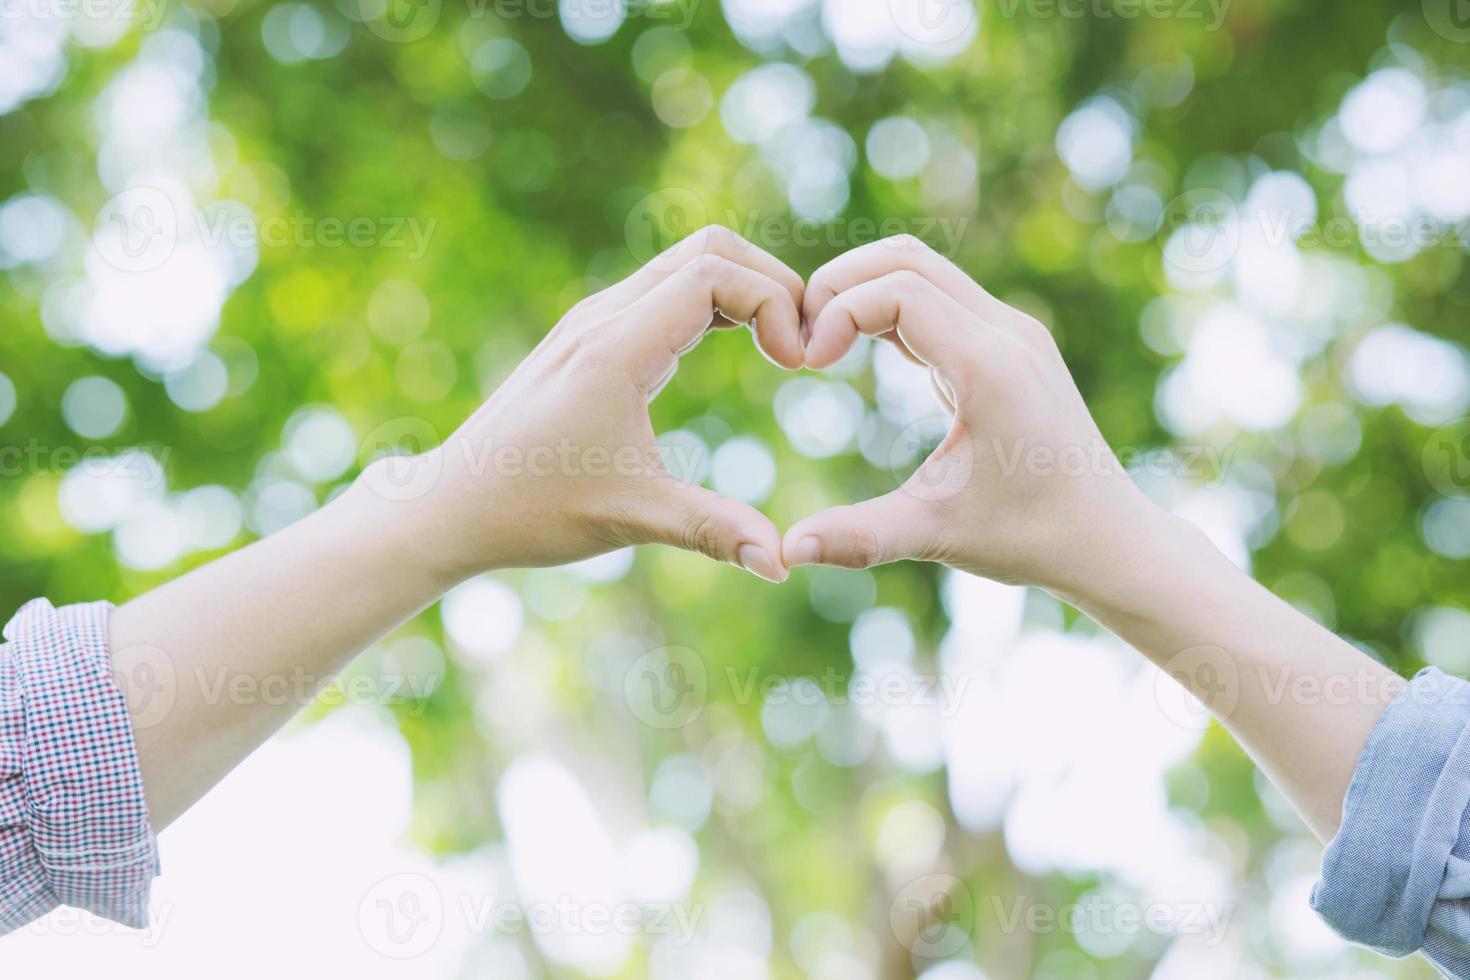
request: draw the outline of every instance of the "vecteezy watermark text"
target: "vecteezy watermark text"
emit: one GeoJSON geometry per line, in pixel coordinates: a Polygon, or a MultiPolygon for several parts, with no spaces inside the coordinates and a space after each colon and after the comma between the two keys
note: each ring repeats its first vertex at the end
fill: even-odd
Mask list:
{"type": "MultiPolygon", "coordinates": [[[[911,670],[843,673],[830,666],[818,675],[763,675],[759,668],[740,669],[728,665],[714,676],[723,680],[728,703],[774,707],[792,705],[802,708],[851,707],[863,710],[878,708],[931,708],[942,720],[954,717],[961,708],[972,679],[969,674],[927,673],[911,670]]],[[[710,699],[710,669],[701,654],[685,646],[669,646],[649,650],[631,663],[624,673],[623,692],[626,704],[636,718],[652,728],[667,730],[684,727],[697,719],[710,699]]]]}
{"type": "Polygon", "coordinates": [[[118,938],[134,942],[143,949],[155,949],[162,943],[164,934],[174,917],[176,905],[172,902],[155,899],[148,902],[148,924],[146,928],[136,929],[102,918],[77,908],[63,906],[23,927],[21,933],[36,937],[51,937],[73,944],[78,936],[118,938]]]}
{"type": "Polygon", "coordinates": [[[969,228],[970,218],[963,215],[892,216],[881,220],[863,216],[819,220],[765,212],[758,209],[719,209],[709,206],[701,195],[688,188],[666,187],[646,195],[628,212],[624,229],[626,244],[636,260],[645,265],[685,238],[713,225],[728,228],[753,245],[770,251],[796,247],[842,251],[879,241],[892,240],[901,248],[914,238],[924,242],[942,255],[955,257],[969,228]]]}
{"type": "Polygon", "coordinates": [[[889,921],[895,937],[911,954],[926,959],[944,959],[960,951],[979,934],[993,928],[1006,935],[1026,933],[1036,936],[1056,934],[1133,937],[1145,934],[1164,936],[1196,935],[1202,937],[1205,945],[1214,947],[1225,940],[1234,908],[1233,904],[1204,901],[1139,901],[1094,891],[1073,902],[1057,903],[1037,900],[1024,894],[1010,897],[992,896],[987,906],[977,905],[968,884],[952,874],[934,872],[913,879],[896,892],[890,903],[889,921]],[[993,926],[981,926],[986,915],[993,916],[993,926]]]}
{"type": "Polygon", "coordinates": [[[498,443],[492,439],[451,441],[440,446],[437,432],[423,419],[401,418],[382,423],[363,441],[359,456],[367,463],[362,476],[365,487],[386,500],[403,501],[420,499],[436,487],[447,465],[478,478],[490,474],[506,477],[671,478],[681,485],[690,485],[692,476],[704,470],[706,452],[701,446],[679,443],[658,444],[586,445],[564,438],[552,443],[522,445],[498,443]]]}
{"type": "Polygon", "coordinates": [[[50,445],[33,436],[22,444],[0,445],[0,478],[66,473],[81,467],[90,477],[115,476],[137,479],[139,489],[152,490],[162,485],[164,472],[172,449],[165,445],[149,451],[149,455],[98,446],[50,445]]]}
{"type": "Polygon", "coordinates": [[[991,898],[992,911],[1002,932],[1012,934],[1024,931],[1033,935],[1064,934],[1117,935],[1134,936],[1147,933],[1163,936],[1202,935],[1207,946],[1217,945],[1224,940],[1233,910],[1232,905],[1203,902],[1150,902],[1116,901],[1094,894],[1075,902],[1058,905],[1038,901],[1023,895],[1006,900],[997,895],[991,898]]]}
{"type": "MultiPolygon", "coordinates": [[[[493,18],[499,22],[564,18],[566,23],[581,25],[610,25],[614,29],[625,19],[641,19],[678,30],[688,30],[702,0],[465,0],[464,9],[470,19],[493,18]]],[[[426,37],[438,24],[443,14],[443,0],[356,0],[359,17],[373,33],[384,40],[395,43],[413,43],[426,37]]]]}
{"type": "Polygon", "coordinates": [[[1051,446],[1019,438],[1008,443],[998,438],[991,438],[990,447],[1001,474],[1007,478],[1023,474],[1035,477],[1053,477],[1111,476],[1129,474],[1157,477],[1172,476],[1199,480],[1208,485],[1216,485],[1223,480],[1235,453],[1234,447],[1205,446],[1121,447],[1116,450],[1100,439],[1084,445],[1051,446]]]}
{"type": "Polygon", "coordinates": [[[425,255],[438,225],[438,218],[409,215],[313,215],[301,209],[260,219],[246,207],[226,203],[198,209],[181,207],[162,189],[139,185],[119,192],[102,205],[94,219],[94,242],[101,258],[116,269],[134,274],[158,268],[171,257],[181,241],[194,241],[209,249],[296,248],[345,248],[407,250],[408,259],[417,261],[425,255]]]}
{"type": "Polygon", "coordinates": [[[1167,19],[1204,22],[1205,30],[1214,31],[1222,28],[1232,0],[995,0],[1001,15],[1007,19],[1013,19],[1022,14],[1031,19],[1046,19],[1053,18],[1110,20],[1167,19]]]}
{"type": "Polygon", "coordinates": [[[462,893],[446,896],[437,883],[423,874],[401,873],[378,881],[362,896],[358,910],[358,929],[368,947],[387,958],[404,959],[420,956],[436,945],[451,918],[471,936],[566,935],[665,937],[678,947],[692,943],[705,909],[697,904],[586,901],[565,896],[514,900],[491,894],[462,893]]]}
{"type": "Polygon", "coordinates": [[[0,24],[13,21],[42,23],[51,22],[138,23],[145,32],[155,30],[162,22],[169,0],[0,0],[0,24]]]}
{"type": "Polygon", "coordinates": [[[239,669],[229,664],[181,666],[168,652],[150,645],[136,645],[114,651],[111,671],[118,688],[124,693],[134,729],[148,730],[166,721],[182,701],[188,704],[289,707],[354,705],[367,706],[399,705],[410,717],[422,712],[443,678],[443,669],[415,671],[392,668],[354,669],[340,675],[318,675],[296,666],[284,672],[259,672],[239,669]]]}
{"type": "Polygon", "coordinates": [[[1254,664],[1246,668],[1233,653],[1223,648],[1209,644],[1188,648],[1163,662],[1155,684],[1155,699],[1169,719],[1184,728],[1199,728],[1212,715],[1222,723],[1228,722],[1243,699],[1275,708],[1288,705],[1297,707],[1326,706],[1333,707],[1387,705],[1398,697],[1426,707],[1462,706],[1470,701],[1465,685],[1422,678],[1410,683],[1380,664],[1365,660],[1344,670],[1313,671],[1284,664],[1254,664]]]}

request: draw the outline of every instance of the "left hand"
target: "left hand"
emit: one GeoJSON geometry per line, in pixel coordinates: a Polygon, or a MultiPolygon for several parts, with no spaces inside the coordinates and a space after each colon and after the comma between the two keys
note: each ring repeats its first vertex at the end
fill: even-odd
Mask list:
{"type": "Polygon", "coordinates": [[[1067,595],[1108,573],[1128,544],[1164,516],[1138,490],[1099,432],[1048,330],[1033,318],[997,300],[953,264],[910,236],[873,243],[838,257],[811,277],[803,300],[812,335],[806,351],[806,366],[821,369],[841,357],[861,333],[891,341],[913,360],[929,368],[953,421],[945,440],[900,489],[876,499],[831,508],[798,521],[785,535],[784,555],[787,565],[819,563],[859,568],[908,558],[937,561],[992,579],[1036,585],[1067,595]]]}
{"type": "Polygon", "coordinates": [[[674,373],[680,355],[698,343],[710,329],[750,322],[760,349],[781,368],[802,366],[799,307],[804,289],[801,279],[785,265],[726,229],[712,226],[684,240],[627,279],[579,303],[548,334],[489,400],[441,446],[414,460],[381,460],[363,474],[365,484],[393,485],[393,468],[429,466],[436,476],[432,490],[413,503],[413,538],[450,581],[495,568],[561,565],[629,545],[662,543],[697,551],[778,583],[787,577],[777,530],[768,518],[750,506],[678,480],[664,468],[647,405],[674,373]]]}

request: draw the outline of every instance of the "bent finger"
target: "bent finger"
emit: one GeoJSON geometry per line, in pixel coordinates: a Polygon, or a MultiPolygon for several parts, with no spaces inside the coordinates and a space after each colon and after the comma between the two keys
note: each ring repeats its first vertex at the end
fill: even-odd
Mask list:
{"type": "Polygon", "coordinates": [[[778,365],[792,370],[802,365],[799,312],[788,290],[771,278],[718,256],[704,255],[689,263],[613,318],[614,343],[633,357],[631,368],[645,391],[664,380],[677,363],[678,357],[700,341],[718,313],[736,322],[752,323],[759,348],[778,365]]]}
{"type": "Polygon", "coordinates": [[[910,353],[940,372],[959,398],[964,396],[959,390],[976,365],[991,355],[1005,338],[919,274],[905,270],[887,275],[844,291],[827,304],[811,327],[811,335],[806,352],[806,365],[816,368],[826,367],[841,357],[860,334],[883,338],[895,333],[910,353]]]}
{"type": "Polygon", "coordinates": [[[785,288],[799,309],[806,287],[801,277],[782,261],[724,226],[711,225],[697,231],[672,246],[627,277],[586,301],[586,311],[595,317],[604,317],[627,307],[688,264],[703,255],[715,255],[771,278],[785,288]]]}
{"type": "Polygon", "coordinates": [[[828,303],[839,294],[858,285],[900,271],[915,272],[927,279],[974,314],[982,318],[1004,319],[1012,309],[989,293],[960,268],[913,235],[900,235],[867,244],[834,258],[811,275],[805,291],[803,312],[808,322],[814,322],[828,303]]]}
{"type": "Polygon", "coordinates": [[[676,484],[671,478],[650,495],[642,518],[648,538],[652,541],[696,552],[738,566],[767,581],[779,584],[790,575],[782,559],[781,535],[769,518],[747,504],[725,497],[699,486],[676,484]]]}

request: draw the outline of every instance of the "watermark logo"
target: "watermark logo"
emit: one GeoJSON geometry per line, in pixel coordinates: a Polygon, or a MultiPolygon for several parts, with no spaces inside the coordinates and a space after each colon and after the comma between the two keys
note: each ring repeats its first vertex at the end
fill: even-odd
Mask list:
{"type": "Polygon", "coordinates": [[[1422,454],[1422,464],[1427,478],[1436,490],[1447,497],[1470,498],[1470,418],[1462,418],[1440,427],[1426,441],[1422,454]]]}
{"type": "Polygon", "coordinates": [[[667,254],[674,245],[708,225],[708,213],[700,196],[691,190],[675,187],[658,190],[642,198],[630,211],[625,221],[625,241],[637,262],[663,272],[674,272],[682,264],[681,257],[667,254]]]}
{"type": "Polygon", "coordinates": [[[442,12],[442,0],[357,0],[361,18],[371,32],[386,41],[393,43],[411,43],[426,37],[439,22],[442,12]]]}
{"type": "Polygon", "coordinates": [[[172,658],[162,649],[147,645],[138,645],[115,651],[112,660],[112,674],[116,685],[124,694],[133,728],[139,731],[151,729],[165,720],[173,710],[178,694],[178,678],[172,658]]]}
{"type": "Polygon", "coordinates": [[[1196,188],[1176,197],[1165,207],[1158,234],[1164,250],[1164,262],[1183,274],[1196,276],[1213,274],[1226,266],[1236,253],[1240,242],[1240,223],[1236,205],[1229,195],[1217,188],[1196,188]]]}
{"type": "Polygon", "coordinates": [[[1210,645],[1200,645],[1177,653],[1163,664],[1155,680],[1155,699],[1168,720],[1184,728],[1198,729],[1204,726],[1212,714],[1223,722],[1233,714],[1240,696],[1240,674],[1234,658],[1223,648],[1210,645]]]}
{"type": "Polygon", "coordinates": [[[625,674],[623,688],[625,702],[635,717],[650,727],[662,730],[677,729],[689,724],[699,716],[708,700],[709,688],[708,672],[702,657],[692,649],[680,646],[665,646],[645,653],[632,663],[625,674]]]}
{"type": "Polygon", "coordinates": [[[1446,40],[1456,43],[1470,43],[1470,0],[1423,0],[1423,11],[1426,20],[1433,31],[1446,40]]]}
{"type": "Polygon", "coordinates": [[[421,874],[403,873],[380,880],[365,893],[359,904],[358,915],[358,930],[368,946],[381,955],[394,959],[410,959],[427,953],[441,937],[444,924],[444,902],[436,884],[421,874]]]}
{"type": "Polygon", "coordinates": [[[925,417],[909,425],[896,436],[889,453],[889,470],[904,492],[922,501],[935,502],[951,499],[962,492],[969,483],[974,469],[974,446],[969,438],[958,438],[944,444],[955,424],[954,419],[947,415],[925,417]],[[923,459],[916,471],[912,469],[915,458],[923,459]]]}
{"type": "Polygon", "coordinates": [[[388,501],[403,502],[421,499],[437,487],[443,471],[442,455],[434,450],[440,443],[438,432],[426,420],[416,417],[399,417],[380,424],[367,434],[359,448],[359,459],[364,466],[361,478],[363,485],[380,497],[388,501]]]}
{"type": "Polygon", "coordinates": [[[969,940],[975,921],[975,908],[973,896],[963,881],[949,874],[936,873],[923,876],[908,883],[895,896],[890,905],[890,926],[896,939],[915,956],[930,959],[945,958],[959,952],[969,940]]]}
{"type": "Polygon", "coordinates": [[[179,237],[179,218],[171,200],[163,191],[153,187],[139,186],[127,189],[115,195],[102,205],[95,218],[93,239],[99,254],[110,265],[123,272],[138,273],[151,271],[163,265],[173,253],[179,237]]]}
{"type": "Polygon", "coordinates": [[[977,27],[978,14],[971,0],[889,0],[889,8],[894,24],[905,37],[920,44],[947,47],[974,33],[977,27]]]}

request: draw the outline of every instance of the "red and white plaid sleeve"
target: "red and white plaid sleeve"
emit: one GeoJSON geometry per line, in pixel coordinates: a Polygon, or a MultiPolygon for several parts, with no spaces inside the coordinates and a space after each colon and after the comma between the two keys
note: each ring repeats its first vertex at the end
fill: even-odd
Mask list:
{"type": "Polygon", "coordinates": [[[14,931],[62,905],[73,906],[133,928],[146,927],[152,879],[159,873],[158,850],[149,820],[126,699],[113,680],[107,631],[112,605],[102,602],[56,608],[43,599],[26,604],[2,632],[7,643],[0,645],[0,935],[14,931]]]}

